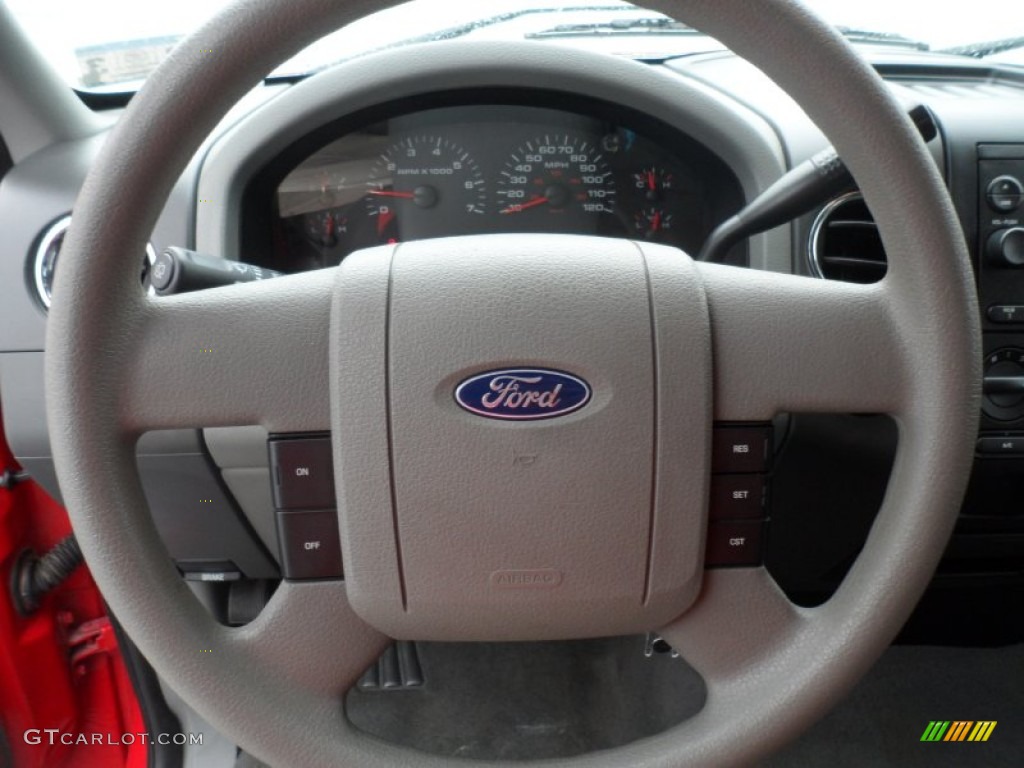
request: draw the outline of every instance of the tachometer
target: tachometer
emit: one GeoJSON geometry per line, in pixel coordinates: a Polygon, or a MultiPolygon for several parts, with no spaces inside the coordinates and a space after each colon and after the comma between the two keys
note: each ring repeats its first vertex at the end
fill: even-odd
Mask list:
{"type": "Polygon", "coordinates": [[[379,156],[372,169],[366,196],[367,213],[376,219],[376,228],[379,239],[389,240],[437,236],[451,229],[456,217],[483,215],[486,210],[486,190],[483,175],[472,157],[458,145],[442,136],[418,135],[399,141],[379,156]]]}
{"type": "Polygon", "coordinates": [[[567,213],[600,214],[613,212],[616,192],[611,171],[599,150],[580,137],[564,134],[544,136],[520,146],[509,158],[500,174],[496,191],[499,213],[505,215],[549,216],[567,213]]]}

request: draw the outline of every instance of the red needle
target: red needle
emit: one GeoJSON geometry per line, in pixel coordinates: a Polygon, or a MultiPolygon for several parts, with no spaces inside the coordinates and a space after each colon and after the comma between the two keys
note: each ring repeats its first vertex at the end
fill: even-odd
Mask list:
{"type": "Polygon", "coordinates": [[[411,199],[415,197],[414,193],[408,192],[402,192],[382,190],[369,190],[369,194],[379,196],[398,198],[411,199]]]}
{"type": "Polygon", "coordinates": [[[544,196],[538,196],[523,204],[514,204],[498,212],[502,214],[516,213],[549,202],[548,198],[544,196]]]}
{"type": "Polygon", "coordinates": [[[654,216],[652,222],[652,232],[656,232],[660,230],[661,226],[661,211],[655,211],[654,216]]]}
{"type": "Polygon", "coordinates": [[[655,176],[654,171],[652,170],[647,172],[648,182],[649,189],[653,191],[656,189],[655,176]]]}

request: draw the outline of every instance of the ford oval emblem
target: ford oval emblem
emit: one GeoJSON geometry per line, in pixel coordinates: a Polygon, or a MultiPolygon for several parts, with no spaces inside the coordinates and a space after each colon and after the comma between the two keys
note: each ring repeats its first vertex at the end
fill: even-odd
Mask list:
{"type": "Polygon", "coordinates": [[[537,368],[515,368],[490,371],[476,375],[461,382],[454,392],[456,402],[465,410],[484,417],[505,420],[537,420],[562,416],[580,409],[591,399],[591,389],[583,379],[560,371],[537,368]]]}

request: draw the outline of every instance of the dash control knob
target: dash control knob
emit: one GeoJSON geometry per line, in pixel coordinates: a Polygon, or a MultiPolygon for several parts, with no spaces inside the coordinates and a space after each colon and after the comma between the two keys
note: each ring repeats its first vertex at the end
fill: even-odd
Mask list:
{"type": "Polygon", "coordinates": [[[1024,198],[1024,186],[1015,176],[1003,175],[992,180],[986,188],[986,198],[989,205],[995,211],[1005,213],[1015,210],[1021,203],[1024,198]]]}
{"type": "Polygon", "coordinates": [[[986,255],[992,266],[1016,268],[1024,267],[1024,227],[1013,227],[998,230],[989,237],[986,247],[986,255]]]}
{"type": "Polygon", "coordinates": [[[985,359],[983,386],[983,412],[996,421],[1014,421],[1024,418],[1024,349],[1016,348],[1004,348],[988,354],[985,359]]]}

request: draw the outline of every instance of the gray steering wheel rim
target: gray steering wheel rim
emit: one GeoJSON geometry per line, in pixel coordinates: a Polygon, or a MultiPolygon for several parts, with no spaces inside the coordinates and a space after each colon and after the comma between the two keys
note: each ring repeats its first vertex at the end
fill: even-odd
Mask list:
{"type": "MultiPolygon", "coordinates": [[[[353,670],[369,662],[386,641],[342,605],[324,610],[325,600],[345,602],[322,586],[303,588],[285,584],[260,621],[235,631],[217,626],[200,609],[171,566],[148,557],[162,548],[144,511],[117,366],[150,338],[134,334],[149,312],[132,267],[173,184],[221,115],[265,72],[320,34],[390,3],[274,0],[233,5],[183,44],[131,103],[85,183],[65,247],[48,328],[46,372],[51,441],[64,495],[87,560],[112,610],[160,673],[206,717],[258,757],[280,765],[445,765],[445,761],[382,744],[345,726],[335,685],[319,684],[318,673],[284,661],[296,636],[270,629],[292,621],[303,631],[336,632],[354,651],[339,676],[351,683],[353,670]],[[232,651],[211,668],[197,655],[203,646],[232,651]],[[144,607],[152,588],[162,597],[159,612],[144,607]],[[183,637],[195,642],[195,649],[173,642],[183,637]],[[267,675],[252,674],[263,660],[267,675]]],[[[906,357],[893,379],[908,404],[897,416],[902,442],[886,501],[864,552],[832,601],[815,613],[791,609],[784,634],[764,648],[755,669],[710,669],[722,683],[700,716],[658,736],[614,750],[563,762],[567,765],[730,765],[755,759],[802,729],[842,695],[883,650],[922,592],[952,527],[968,476],[979,408],[979,328],[969,261],[949,198],[924,147],[880,80],[837,35],[797,4],[783,0],[755,4],[739,0],[646,3],[715,36],[760,67],[797,99],[838,148],[870,201],[893,263],[883,288],[893,297],[892,318],[906,357]],[[735,695],[741,688],[751,694],[745,706],[735,695]]],[[[664,632],[683,650],[694,631],[720,631],[725,646],[735,642],[717,615],[704,619],[700,606],[664,632]]],[[[740,574],[735,580],[750,579],[749,592],[774,600],[762,581],[740,574]]],[[[768,611],[742,621],[746,630],[778,618],[768,611]]],[[[281,287],[282,299],[306,289],[300,280],[294,288],[281,287]]],[[[714,593],[721,580],[708,580],[707,591],[714,593]]]]}

